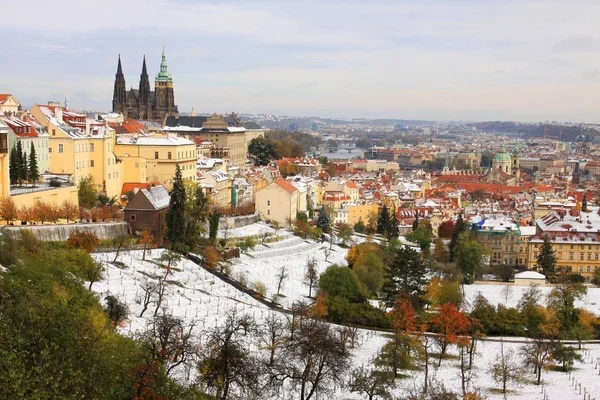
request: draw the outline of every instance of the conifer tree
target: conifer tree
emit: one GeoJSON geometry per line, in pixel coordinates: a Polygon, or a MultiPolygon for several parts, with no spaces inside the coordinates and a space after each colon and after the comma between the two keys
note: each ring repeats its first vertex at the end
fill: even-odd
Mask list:
{"type": "Polygon", "coordinates": [[[537,258],[537,265],[538,267],[546,277],[547,279],[551,280],[554,274],[556,265],[557,259],[555,252],[552,247],[549,236],[546,234],[544,236],[542,245],[540,249],[540,252],[537,258]]]}
{"type": "Polygon", "coordinates": [[[456,256],[456,248],[458,239],[461,233],[466,230],[466,226],[463,219],[462,214],[459,214],[457,221],[454,228],[449,246],[450,256],[450,261],[453,262],[456,256]]]}
{"type": "Polygon", "coordinates": [[[397,252],[394,259],[386,273],[386,282],[382,289],[387,306],[392,307],[399,297],[408,298],[415,306],[421,303],[425,285],[427,281],[428,264],[423,260],[418,252],[406,246],[402,246],[397,252]]]}
{"type": "Polygon", "coordinates": [[[30,181],[34,183],[36,183],[39,179],[39,171],[37,162],[37,158],[35,148],[33,142],[31,143],[30,156],[28,168],[28,176],[30,181]]]}
{"type": "Polygon", "coordinates": [[[387,232],[387,236],[388,240],[392,239],[393,238],[398,238],[400,232],[399,231],[399,226],[397,218],[396,210],[397,209],[393,208],[389,221],[387,232]]]}
{"type": "Polygon", "coordinates": [[[381,235],[385,235],[389,222],[389,213],[388,209],[386,205],[384,205],[378,217],[377,224],[376,232],[381,235]]]}
{"type": "Polygon", "coordinates": [[[18,159],[19,159],[16,147],[13,147],[10,152],[9,162],[10,180],[12,182],[17,182],[19,178],[18,167],[18,159]]]}
{"type": "Polygon", "coordinates": [[[20,178],[21,180],[26,182],[29,178],[28,169],[27,155],[25,151],[26,150],[23,150],[21,158],[21,165],[19,169],[19,170],[21,174],[20,178]]]}
{"type": "Polygon", "coordinates": [[[172,190],[170,192],[170,196],[169,209],[166,216],[167,232],[167,238],[170,242],[172,247],[180,246],[184,243],[185,221],[185,212],[186,194],[180,166],[177,163],[175,177],[172,190]]]}
{"type": "Polygon", "coordinates": [[[16,144],[15,159],[15,163],[16,179],[21,186],[22,182],[23,176],[24,175],[23,168],[26,164],[24,164],[23,155],[22,143],[18,140],[16,144]]]}
{"type": "Polygon", "coordinates": [[[327,232],[331,223],[330,219],[326,212],[325,211],[324,207],[319,210],[319,211],[317,219],[317,227],[320,228],[323,232],[327,232]]]}
{"type": "Polygon", "coordinates": [[[582,203],[582,210],[583,212],[587,212],[587,192],[584,192],[582,203]]]}
{"type": "Polygon", "coordinates": [[[413,222],[412,227],[412,231],[415,231],[419,226],[419,217],[418,212],[415,216],[415,220],[413,222]]]}

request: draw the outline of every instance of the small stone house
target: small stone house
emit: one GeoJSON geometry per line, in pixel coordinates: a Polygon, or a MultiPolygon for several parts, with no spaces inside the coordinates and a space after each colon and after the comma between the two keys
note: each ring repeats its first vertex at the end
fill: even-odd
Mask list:
{"type": "Polygon", "coordinates": [[[131,229],[134,233],[139,234],[145,230],[150,230],[155,239],[158,246],[162,246],[164,242],[164,238],[166,223],[166,214],[169,207],[170,200],[170,196],[164,185],[138,190],[133,198],[125,208],[124,212],[125,216],[125,221],[129,223],[131,229]]]}

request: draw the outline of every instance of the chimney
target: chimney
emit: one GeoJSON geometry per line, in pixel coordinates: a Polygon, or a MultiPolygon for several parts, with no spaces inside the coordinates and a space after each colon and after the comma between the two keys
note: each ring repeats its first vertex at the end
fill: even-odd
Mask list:
{"type": "Polygon", "coordinates": [[[63,111],[61,107],[59,106],[55,108],[55,114],[56,118],[59,123],[63,123],[63,116],[62,111],[63,111]]]}
{"type": "Polygon", "coordinates": [[[88,118],[86,118],[86,124],[85,129],[86,135],[89,135],[90,133],[90,119],[88,118]]]}

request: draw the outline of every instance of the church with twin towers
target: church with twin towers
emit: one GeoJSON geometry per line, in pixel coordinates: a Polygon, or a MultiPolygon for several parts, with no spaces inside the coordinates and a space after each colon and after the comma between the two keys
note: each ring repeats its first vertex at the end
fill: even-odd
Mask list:
{"type": "Polygon", "coordinates": [[[165,51],[163,46],[162,59],[159,71],[155,78],[155,90],[150,90],[150,84],[146,64],[145,56],[144,56],[138,89],[131,88],[127,90],[124,76],[122,70],[120,54],[119,56],[116,77],[115,77],[112,108],[113,112],[121,113],[126,117],[141,120],[147,120],[162,121],[168,116],[178,116],[178,109],[174,99],[173,80],[170,73],[168,72],[165,51]]]}

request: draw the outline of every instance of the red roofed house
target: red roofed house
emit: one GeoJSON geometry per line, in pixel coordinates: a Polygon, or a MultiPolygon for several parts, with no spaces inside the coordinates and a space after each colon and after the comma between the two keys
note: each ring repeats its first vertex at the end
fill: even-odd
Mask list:
{"type": "Polygon", "coordinates": [[[13,115],[18,112],[21,106],[19,102],[17,101],[15,97],[10,94],[0,94],[0,114],[11,114],[13,115]]]}
{"type": "Polygon", "coordinates": [[[302,202],[299,190],[290,183],[284,179],[279,178],[256,193],[256,199],[255,208],[265,220],[277,221],[281,226],[288,225],[295,221],[297,212],[306,212],[306,202],[302,202]]]}

